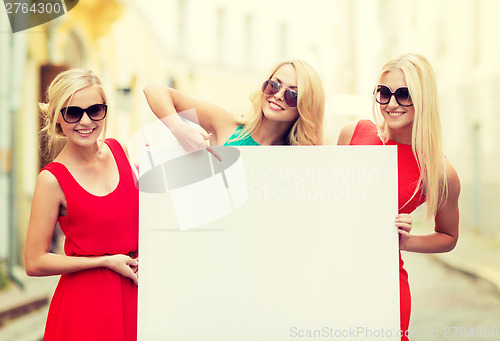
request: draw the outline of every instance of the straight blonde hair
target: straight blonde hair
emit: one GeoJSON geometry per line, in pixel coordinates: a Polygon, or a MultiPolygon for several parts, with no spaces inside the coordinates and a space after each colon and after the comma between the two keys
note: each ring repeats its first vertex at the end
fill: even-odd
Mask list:
{"type": "MultiPolygon", "coordinates": [[[[288,64],[292,65],[296,71],[297,79],[298,96],[297,107],[299,116],[290,129],[288,136],[288,145],[321,145],[323,140],[324,101],[325,101],[324,89],[320,77],[313,67],[304,61],[299,60],[283,61],[275,66],[267,79],[272,78],[276,71],[281,67],[288,64]]],[[[237,122],[244,125],[242,132],[237,139],[241,139],[250,135],[256,131],[262,122],[262,111],[261,106],[263,95],[260,89],[250,97],[252,105],[252,109],[247,118],[238,118],[237,122]]]]}
{"type": "MultiPolygon", "coordinates": [[[[49,86],[46,95],[46,101],[39,104],[40,111],[43,119],[43,126],[40,132],[41,136],[47,139],[47,149],[43,151],[50,160],[54,159],[60,152],[64,146],[66,139],[59,124],[56,122],[59,114],[64,105],[69,105],[74,94],[78,91],[90,86],[95,86],[103,100],[103,104],[107,104],[106,96],[101,81],[91,70],[71,69],[60,73],[56,76],[49,86]]],[[[103,142],[106,131],[106,123],[105,121],[102,136],[103,142]]],[[[100,147],[103,146],[101,141],[100,147]]]]}
{"type": "MultiPolygon", "coordinates": [[[[399,69],[404,73],[409,92],[412,99],[415,112],[412,130],[412,150],[417,162],[420,172],[420,178],[412,198],[422,191],[426,198],[428,219],[435,216],[438,210],[446,201],[448,191],[444,156],[442,150],[442,138],[436,78],[432,66],[426,58],[418,54],[406,54],[387,62],[383,67],[376,85],[380,84],[381,78],[388,72],[399,69]]],[[[389,139],[387,122],[385,121],[374,96],[373,100],[374,116],[380,138],[386,143],[389,139]]]]}

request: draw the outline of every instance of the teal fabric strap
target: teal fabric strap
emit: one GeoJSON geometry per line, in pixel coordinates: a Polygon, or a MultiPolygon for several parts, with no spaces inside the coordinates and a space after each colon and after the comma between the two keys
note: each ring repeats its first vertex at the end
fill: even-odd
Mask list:
{"type": "Polygon", "coordinates": [[[226,141],[224,145],[239,146],[259,146],[260,144],[258,143],[253,139],[251,135],[246,135],[248,136],[241,137],[241,134],[243,129],[243,125],[239,125],[235,131],[230,138],[226,141]]]}

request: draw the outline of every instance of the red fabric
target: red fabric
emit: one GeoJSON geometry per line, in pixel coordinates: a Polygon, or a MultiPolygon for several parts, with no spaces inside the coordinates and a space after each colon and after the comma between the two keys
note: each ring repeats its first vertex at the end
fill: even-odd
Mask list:
{"type": "MultiPolygon", "coordinates": [[[[64,193],[67,204],[67,215],[57,219],[66,237],[64,249],[67,256],[97,256],[113,254],[136,254],[138,247],[138,191],[135,185],[132,169],[121,146],[116,140],[106,139],[106,143],[110,148],[118,167],[120,179],[115,190],[104,196],[94,196],[81,187],[62,163],[53,162],[43,169],[50,171],[57,179],[64,193]]],[[[44,341],[77,341],[82,340],[131,341],[137,339],[137,286],[130,280],[107,268],[96,268],[62,275],[51,302],[46,325],[44,341]]]]}
{"type": "MultiPolygon", "coordinates": [[[[388,145],[397,145],[398,175],[398,193],[399,213],[411,213],[425,201],[425,197],[420,192],[413,196],[420,177],[420,173],[417,162],[413,154],[411,145],[400,144],[389,140],[384,144],[388,145]]],[[[411,297],[408,279],[408,275],[404,267],[404,263],[399,252],[400,292],[400,326],[403,333],[408,330],[411,310],[411,297]]],[[[349,145],[384,145],[378,135],[376,125],[372,122],[368,120],[360,120],[356,127],[349,145]]],[[[401,340],[408,340],[407,336],[403,336],[401,340]]]]}

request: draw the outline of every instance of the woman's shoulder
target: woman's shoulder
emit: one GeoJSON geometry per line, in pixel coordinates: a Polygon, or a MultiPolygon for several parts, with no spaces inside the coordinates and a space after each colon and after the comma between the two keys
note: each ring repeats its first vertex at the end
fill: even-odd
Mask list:
{"type": "Polygon", "coordinates": [[[344,125],[340,131],[337,145],[349,145],[352,139],[356,132],[360,130],[372,132],[376,132],[376,126],[372,121],[364,119],[352,121],[344,125]]]}
{"type": "Polygon", "coordinates": [[[41,169],[38,175],[37,179],[37,183],[41,183],[45,185],[49,185],[49,186],[57,183],[57,179],[54,173],[54,169],[57,163],[56,162],[52,162],[48,164],[48,165],[41,169]]]}
{"type": "Polygon", "coordinates": [[[52,162],[41,170],[37,177],[36,187],[38,191],[42,191],[44,193],[50,194],[51,197],[55,197],[60,194],[63,194],[63,192],[58,179],[53,169],[53,166],[56,166],[56,163],[52,162]]]}
{"type": "Polygon", "coordinates": [[[109,159],[113,158],[117,161],[124,161],[129,162],[130,160],[128,149],[127,145],[118,140],[114,138],[106,138],[104,144],[101,149],[101,153],[103,153],[104,159],[109,159]]]}
{"type": "Polygon", "coordinates": [[[448,195],[451,196],[458,198],[461,188],[461,186],[458,174],[456,170],[449,160],[445,157],[444,159],[446,176],[446,180],[448,188],[448,195]]]}

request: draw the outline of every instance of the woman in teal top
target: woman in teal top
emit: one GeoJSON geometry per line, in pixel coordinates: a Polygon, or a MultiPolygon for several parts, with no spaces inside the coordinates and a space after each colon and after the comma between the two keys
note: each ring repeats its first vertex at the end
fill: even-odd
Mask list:
{"type": "Polygon", "coordinates": [[[149,105],[156,116],[170,129],[181,145],[187,152],[205,148],[211,153],[210,145],[320,145],[322,141],[324,106],[324,91],[319,75],[310,65],[303,61],[294,60],[281,63],[275,66],[264,82],[261,89],[251,97],[252,110],[248,117],[240,119],[214,104],[199,100],[171,88],[156,84],[148,85],[144,90],[149,105]],[[189,109],[195,109],[195,114],[190,117],[188,114],[182,116],[200,125],[202,129],[196,126],[188,124],[182,120],[178,113],[193,113],[189,109]]]}

